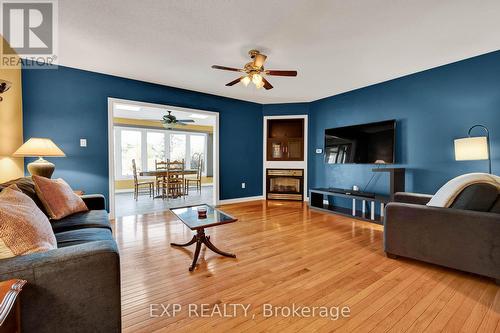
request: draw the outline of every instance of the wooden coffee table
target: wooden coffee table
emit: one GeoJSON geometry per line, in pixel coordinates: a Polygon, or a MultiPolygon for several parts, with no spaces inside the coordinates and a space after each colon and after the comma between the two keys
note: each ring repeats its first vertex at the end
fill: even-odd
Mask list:
{"type": "Polygon", "coordinates": [[[188,227],[196,233],[190,241],[183,244],[171,243],[172,246],[186,247],[196,243],[196,246],[192,263],[188,271],[193,271],[196,266],[202,244],[205,244],[207,248],[220,255],[233,258],[236,258],[236,255],[219,250],[210,240],[210,236],[205,235],[205,228],[236,222],[237,219],[209,205],[204,204],[202,205],[189,206],[170,209],[171,212],[175,215],[188,227]],[[207,217],[202,219],[198,219],[198,208],[202,207],[207,209],[207,217]]]}

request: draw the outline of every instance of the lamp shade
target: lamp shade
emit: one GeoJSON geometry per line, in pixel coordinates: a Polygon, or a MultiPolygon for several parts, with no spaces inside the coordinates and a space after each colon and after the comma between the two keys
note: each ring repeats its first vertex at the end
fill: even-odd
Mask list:
{"type": "Polygon", "coordinates": [[[14,152],[13,156],[18,157],[64,157],[65,155],[63,151],[51,140],[47,138],[31,138],[26,142],[14,152]]]}
{"type": "Polygon", "coordinates": [[[455,160],[459,161],[470,160],[485,160],[489,159],[488,142],[486,137],[468,137],[454,140],[455,152],[455,160]]]}

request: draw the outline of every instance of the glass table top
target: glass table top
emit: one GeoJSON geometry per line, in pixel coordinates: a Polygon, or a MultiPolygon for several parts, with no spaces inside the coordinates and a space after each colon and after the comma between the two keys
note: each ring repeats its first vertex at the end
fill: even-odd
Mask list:
{"type": "Polygon", "coordinates": [[[186,226],[193,230],[198,229],[229,223],[235,222],[238,220],[233,217],[209,205],[201,205],[191,206],[175,208],[170,209],[172,213],[178,217],[186,226]],[[198,208],[205,208],[207,211],[206,218],[198,218],[198,208]]]}

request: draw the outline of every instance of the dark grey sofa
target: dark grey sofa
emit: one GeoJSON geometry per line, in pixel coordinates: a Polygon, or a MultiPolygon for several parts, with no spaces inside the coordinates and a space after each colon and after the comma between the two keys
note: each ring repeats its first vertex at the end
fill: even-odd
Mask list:
{"type": "MultiPolygon", "coordinates": [[[[82,197],[90,211],[72,215],[58,221],[51,221],[58,244],[58,248],[50,251],[0,260],[0,281],[15,278],[24,279],[28,281],[21,295],[21,323],[23,332],[121,332],[120,260],[116,243],[113,239],[111,228],[105,208],[105,198],[101,195],[87,195],[82,197]]],[[[27,194],[36,201],[33,185],[30,178],[22,178],[0,185],[0,190],[14,182],[27,194]]]]}
{"type": "Polygon", "coordinates": [[[426,206],[432,196],[428,195],[409,193],[396,193],[395,202],[389,203],[386,207],[384,225],[384,248],[388,257],[395,258],[399,256],[411,258],[493,278],[500,285],[500,197],[496,188],[490,185],[481,184],[468,186],[455,200],[450,208],[440,208],[426,206]]]}

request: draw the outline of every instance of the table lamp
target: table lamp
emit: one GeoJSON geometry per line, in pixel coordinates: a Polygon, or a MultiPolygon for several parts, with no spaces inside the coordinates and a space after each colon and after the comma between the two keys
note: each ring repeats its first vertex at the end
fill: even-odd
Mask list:
{"type": "Polygon", "coordinates": [[[455,154],[455,160],[459,161],[470,160],[489,160],[489,172],[491,175],[491,165],[490,148],[489,131],[485,126],[481,125],[474,125],[469,129],[467,138],[462,138],[454,140],[455,154]],[[486,132],[486,136],[475,137],[471,137],[471,132],[475,127],[480,127],[486,132]]]}
{"type": "Polygon", "coordinates": [[[39,159],[26,165],[31,175],[36,175],[51,178],[55,168],[54,164],[42,158],[45,157],[64,157],[65,155],[63,151],[51,140],[47,138],[31,138],[15,151],[13,155],[15,157],[37,157],[39,159]]]}

